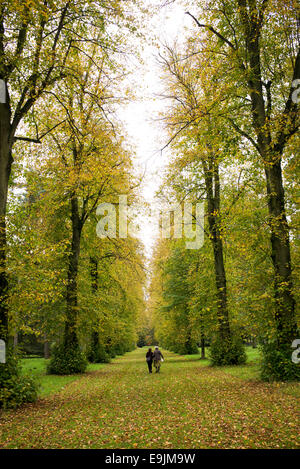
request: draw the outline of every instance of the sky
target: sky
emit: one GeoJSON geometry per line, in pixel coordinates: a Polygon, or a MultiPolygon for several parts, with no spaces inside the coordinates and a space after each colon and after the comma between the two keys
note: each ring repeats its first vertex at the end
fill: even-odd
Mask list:
{"type": "MultiPolygon", "coordinates": [[[[167,135],[163,130],[161,123],[157,121],[159,114],[167,103],[156,96],[163,90],[159,73],[157,61],[158,48],[147,44],[143,51],[144,65],[137,68],[133,78],[137,99],[126,106],[122,114],[122,118],[127,132],[136,150],[136,156],[133,161],[137,169],[144,174],[141,190],[143,198],[153,206],[156,193],[162,181],[162,173],[168,161],[169,150],[160,151],[168,141],[167,135]]],[[[192,30],[191,18],[185,15],[185,8],[176,2],[162,8],[157,8],[157,13],[151,19],[148,27],[163,45],[166,41],[170,46],[175,40],[180,42],[184,37],[186,29],[192,30]]],[[[159,233],[153,219],[148,217],[144,214],[139,219],[140,237],[145,246],[145,255],[150,258],[154,242],[159,233]]]]}

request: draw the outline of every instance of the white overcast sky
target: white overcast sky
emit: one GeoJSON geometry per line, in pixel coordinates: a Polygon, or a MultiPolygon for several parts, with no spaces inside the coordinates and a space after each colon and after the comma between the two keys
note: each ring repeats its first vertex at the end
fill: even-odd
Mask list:
{"type": "MultiPolygon", "coordinates": [[[[168,138],[159,123],[154,121],[166,103],[155,97],[162,89],[156,58],[159,51],[156,47],[148,45],[143,52],[144,65],[136,70],[133,81],[138,99],[127,106],[121,116],[129,136],[136,150],[135,165],[142,171],[146,171],[142,187],[142,195],[146,201],[153,204],[154,196],[161,182],[162,171],[168,160],[168,149],[161,153],[160,151],[167,142],[168,138]]],[[[157,14],[152,17],[148,26],[154,35],[163,43],[173,44],[175,38],[179,43],[183,38],[187,27],[192,33],[193,29],[192,19],[185,14],[185,9],[178,1],[162,8],[157,8],[157,14]]],[[[145,245],[147,257],[151,255],[151,249],[158,232],[152,220],[143,215],[140,221],[140,237],[145,245]]],[[[161,0],[155,0],[161,4],[161,0]]]]}

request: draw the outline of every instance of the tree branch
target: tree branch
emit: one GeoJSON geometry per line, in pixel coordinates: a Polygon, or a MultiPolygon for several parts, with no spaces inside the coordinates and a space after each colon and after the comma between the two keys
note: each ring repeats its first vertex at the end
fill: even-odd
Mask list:
{"type": "Polygon", "coordinates": [[[49,129],[45,132],[39,137],[37,135],[37,138],[33,138],[22,136],[14,136],[14,140],[16,141],[18,140],[35,143],[40,144],[42,143],[41,140],[44,137],[48,134],[53,130],[66,121],[68,119],[65,119],[55,125],[50,129],[49,129]]]}
{"type": "Polygon", "coordinates": [[[299,115],[299,107],[298,103],[299,99],[293,99],[293,93],[295,92],[294,81],[300,79],[300,50],[299,48],[297,55],[292,79],[288,98],[285,105],[285,108],[282,114],[282,125],[276,139],[275,139],[277,143],[275,145],[278,151],[282,151],[283,147],[290,137],[296,133],[300,125],[300,121],[296,122],[296,119],[299,115]]]}
{"type": "Polygon", "coordinates": [[[36,139],[23,136],[14,136],[14,141],[20,140],[23,141],[35,143],[40,144],[42,143],[39,138],[36,138],[36,139]]]}
{"type": "Polygon", "coordinates": [[[252,144],[257,150],[259,153],[259,147],[258,145],[252,137],[247,133],[238,127],[238,125],[232,120],[234,119],[228,118],[229,121],[234,128],[239,134],[243,136],[251,142],[252,144]]]}
{"type": "Polygon", "coordinates": [[[189,12],[184,13],[192,17],[198,26],[199,27],[201,28],[202,27],[207,29],[214,33],[220,39],[224,42],[235,51],[236,51],[236,48],[233,43],[226,38],[220,33],[211,26],[209,25],[202,24],[189,12]]]}

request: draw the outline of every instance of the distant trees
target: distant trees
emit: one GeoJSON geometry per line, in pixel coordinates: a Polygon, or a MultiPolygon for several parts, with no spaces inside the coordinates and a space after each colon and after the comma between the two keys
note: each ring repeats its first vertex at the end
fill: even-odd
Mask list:
{"type": "Polygon", "coordinates": [[[180,199],[187,199],[195,203],[201,200],[206,200],[207,232],[208,238],[212,244],[218,312],[218,332],[215,341],[215,348],[222,350],[222,363],[226,363],[226,354],[230,363],[239,363],[245,361],[245,356],[231,328],[228,308],[227,293],[227,286],[223,247],[226,237],[224,229],[224,215],[221,205],[223,186],[221,179],[221,173],[228,157],[228,153],[237,154],[237,140],[232,138],[228,128],[223,123],[219,116],[221,109],[216,100],[216,94],[220,93],[218,81],[213,75],[209,83],[200,59],[190,50],[183,55],[174,49],[166,46],[166,57],[161,58],[162,67],[165,73],[166,89],[164,96],[173,102],[170,111],[165,114],[164,119],[170,132],[170,140],[178,156],[178,162],[174,161],[168,181],[173,190],[173,195],[179,204],[180,199]],[[185,174],[184,182],[180,184],[174,173],[179,170],[185,174]],[[192,56],[191,60],[185,60],[185,54],[192,56]]]}

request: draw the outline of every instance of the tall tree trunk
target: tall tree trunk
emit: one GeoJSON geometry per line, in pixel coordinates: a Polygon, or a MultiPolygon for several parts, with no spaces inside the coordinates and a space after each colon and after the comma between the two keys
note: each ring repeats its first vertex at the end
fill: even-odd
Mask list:
{"type": "MultiPolygon", "coordinates": [[[[253,126],[257,136],[257,147],[264,163],[268,201],[269,223],[271,234],[271,241],[272,261],[274,269],[274,283],[275,317],[278,343],[289,345],[296,336],[297,330],[295,315],[295,302],[293,294],[291,259],[289,236],[289,229],[286,217],[284,191],[282,178],[281,159],[284,150],[285,142],[284,137],[280,143],[272,141],[272,135],[269,125],[269,118],[271,110],[270,82],[267,91],[267,101],[265,102],[263,90],[264,83],[262,79],[261,64],[261,49],[260,38],[262,23],[259,19],[255,3],[249,2],[249,13],[247,13],[246,2],[239,0],[241,19],[245,29],[246,46],[249,58],[248,87],[252,105],[253,126]]],[[[299,55],[295,66],[299,67],[299,55]]]]}
{"type": "Polygon", "coordinates": [[[231,337],[227,300],[227,288],[226,275],[224,263],[223,246],[220,230],[220,192],[219,169],[218,164],[212,161],[212,160],[207,163],[202,161],[203,164],[207,199],[208,221],[210,237],[213,246],[214,262],[215,279],[217,291],[218,307],[218,317],[220,334],[223,339],[231,337]]]}
{"type": "Polygon", "coordinates": [[[293,287],[289,234],[289,229],[286,217],[285,208],[284,190],[283,186],[281,164],[281,158],[278,158],[276,162],[265,166],[265,171],[268,197],[269,223],[271,234],[271,255],[275,274],[274,279],[275,315],[278,343],[281,344],[290,344],[297,334],[297,327],[295,317],[295,302],[292,291],[293,287]]]}
{"type": "Polygon", "coordinates": [[[9,179],[11,171],[12,158],[10,137],[11,135],[11,129],[10,118],[11,116],[9,104],[7,103],[0,103],[0,338],[6,342],[8,339],[8,307],[7,303],[8,295],[8,283],[6,267],[6,249],[7,245],[6,236],[6,211],[9,179]]]}
{"type": "MultiPolygon", "coordinates": [[[[90,265],[91,283],[92,291],[95,295],[96,294],[98,289],[98,260],[94,257],[90,256],[90,265]]],[[[97,329],[92,332],[92,348],[96,348],[98,346],[99,342],[99,335],[98,324],[96,324],[97,329]]]]}
{"type": "Polygon", "coordinates": [[[82,227],[79,213],[78,200],[75,194],[73,194],[71,200],[71,210],[72,232],[72,236],[71,251],[69,255],[68,275],[67,290],[66,294],[67,310],[64,340],[66,346],[74,344],[78,344],[77,329],[78,306],[77,283],[80,248],[80,244],[82,227]]]}
{"type": "Polygon", "coordinates": [[[224,264],[223,249],[223,244],[220,236],[219,229],[215,226],[219,223],[215,216],[212,216],[211,226],[212,236],[213,249],[214,253],[214,264],[216,285],[217,289],[218,307],[218,315],[220,327],[220,333],[223,338],[230,337],[231,333],[230,330],[228,310],[227,299],[227,286],[225,268],[224,264]]]}

